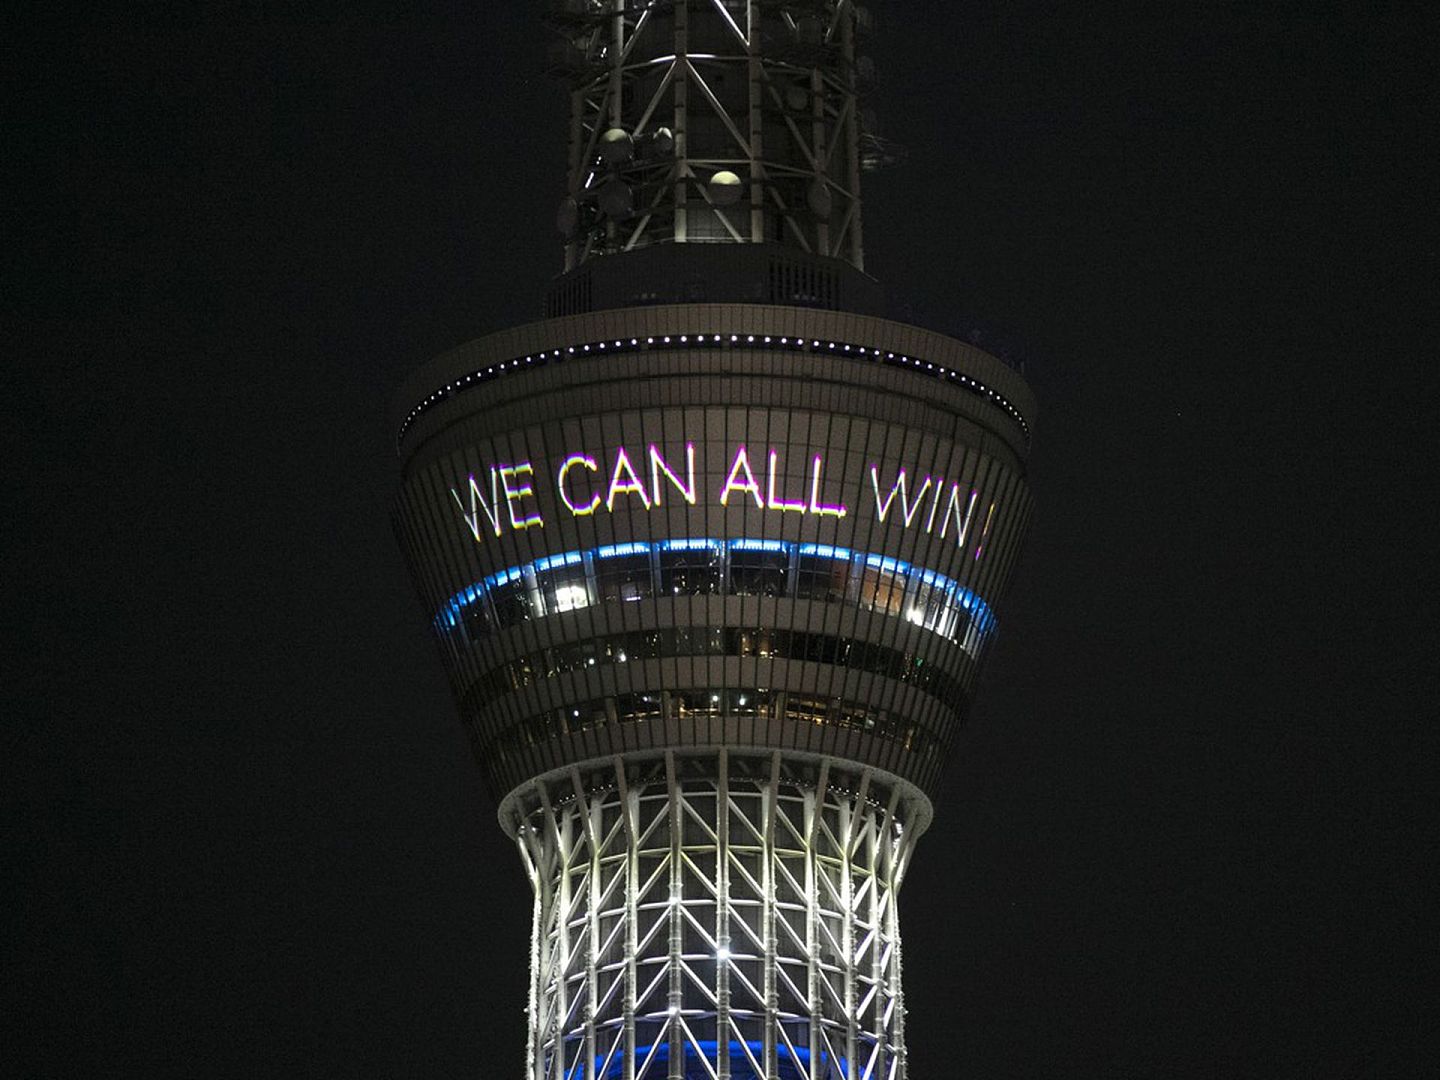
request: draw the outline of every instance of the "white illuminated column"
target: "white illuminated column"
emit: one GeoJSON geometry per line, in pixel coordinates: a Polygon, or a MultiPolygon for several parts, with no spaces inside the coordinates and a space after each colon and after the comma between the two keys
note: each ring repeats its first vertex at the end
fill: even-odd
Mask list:
{"type": "Polygon", "coordinates": [[[929,803],[908,784],[879,780],[872,771],[843,772],[823,761],[811,767],[784,755],[737,756],[722,752],[701,756],[663,753],[637,779],[633,769],[551,775],[511,795],[501,817],[517,840],[535,891],[526,1076],[538,1080],[569,1078],[895,1078],[905,1075],[897,893],[913,839],[926,825],[929,803]]]}

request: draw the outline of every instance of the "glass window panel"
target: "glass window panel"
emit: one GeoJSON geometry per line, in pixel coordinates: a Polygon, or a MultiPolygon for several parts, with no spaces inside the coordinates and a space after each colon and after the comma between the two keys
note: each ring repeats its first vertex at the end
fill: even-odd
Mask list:
{"type": "Polygon", "coordinates": [[[476,596],[472,601],[460,609],[460,621],[464,628],[465,634],[472,638],[478,637],[488,632],[491,628],[491,621],[484,596],[476,596]]]}
{"type": "Polygon", "coordinates": [[[590,606],[593,600],[582,562],[540,572],[536,577],[547,614],[552,614],[590,606]]]}
{"type": "Polygon", "coordinates": [[[717,547],[692,550],[664,551],[659,557],[661,592],[665,595],[699,595],[720,593],[722,562],[717,547]]]}
{"type": "Polygon", "coordinates": [[[657,719],[661,716],[661,701],[658,693],[645,693],[620,694],[616,699],[616,708],[617,718],[622,722],[628,722],[657,719]]]}
{"type": "Polygon", "coordinates": [[[905,618],[910,622],[947,637],[953,634],[960,610],[950,593],[943,585],[927,583],[917,577],[917,586],[912,596],[907,599],[905,606],[905,618]]]}
{"type": "Polygon", "coordinates": [[[799,598],[832,602],[844,600],[850,573],[850,565],[846,560],[817,555],[803,555],[798,558],[795,594],[799,598]]]}
{"type": "Polygon", "coordinates": [[[517,576],[513,580],[491,587],[491,595],[494,605],[497,623],[501,626],[509,626],[536,616],[529,589],[523,577],[517,576]]]}
{"type": "Polygon", "coordinates": [[[846,703],[842,705],[839,711],[838,721],[841,726],[859,730],[866,730],[873,729],[875,725],[875,713],[859,705],[846,703]]]}
{"type": "Polygon", "coordinates": [[[785,594],[789,567],[789,556],[785,551],[732,550],[729,558],[730,582],[730,592],[735,595],[781,596],[785,594]]]}
{"type": "Polygon", "coordinates": [[[509,665],[512,675],[512,685],[514,689],[520,689],[532,683],[536,677],[535,669],[531,658],[527,656],[521,656],[509,665]]]}
{"type": "Polygon", "coordinates": [[[649,554],[630,554],[596,560],[596,578],[602,601],[638,601],[651,597],[653,593],[649,554]]]}
{"type": "Polygon", "coordinates": [[[771,692],[755,690],[729,690],[727,694],[728,700],[727,711],[734,716],[751,717],[768,715],[772,699],[771,692]]]}
{"type": "Polygon", "coordinates": [[[640,636],[636,646],[636,657],[642,659],[654,659],[662,655],[661,648],[662,633],[658,631],[645,631],[640,636]]]}
{"type": "Polygon", "coordinates": [[[693,642],[694,650],[692,655],[709,655],[713,656],[726,655],[726,641],[723,629],[718,627],[696,628],[693,632],[693,642]]]}
{"type": "Polygon", "coordinates": [[[682,718],[691,718],[699,716],[711,716],[719,713],[721,708],[721,696],[719,692],[705,689],[677,691],[671,695],[678,716],[682,718]]]}
{"type": "Polygon", "coordinates": [[[826,723],[829,702],[825,699],[796,695],[788,695],[786,705],[786,718],[793,721],[820,724],[826,723]]]}
{"type": "Polygon", "coordinates": [[[860,603],[864,609],[880,611],[890,615],[899,615],[903,608],[905,581],[904,575],[889,569],[866,565],[861,568],[860,579],[860,603]]]}
{"type": "Polygon", "coordinates": [[[787,630],[772,630],[763,628],[755,632],[756,642],[756,655],[762,658],[781,657],[786,657],[790,655],[791,632],[787,630]]]}

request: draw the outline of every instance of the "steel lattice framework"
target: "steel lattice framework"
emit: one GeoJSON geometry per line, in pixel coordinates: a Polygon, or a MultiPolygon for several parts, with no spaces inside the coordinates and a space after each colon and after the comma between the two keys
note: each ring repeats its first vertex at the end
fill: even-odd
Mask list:
{"type": "Polygon", "coordinates": [[[868,60],[856,54],[856,34],[867,18],[850,0],[708,0],[699,4],[669,0],[553,0],[548,21],[560,34],[550,65],[572,88],[569,188],[581,215],[566,250],[567,271],[591,257],[664,242],[779,243],[863,267],[859,188],[862,160],[875,160],[879,141],[862,130],[857,94],[874,71],[868,60]],[[603,139],[617,129],[634,140],[635,152],[606,163],[603,139]],[[725,169],[741,181],[733,205],[716,196],[711,179],[725,169]],[[619,214],[597,210],[605,185],[622,185],[627,194],[619,214]]]}
{"type": "Polygon", "coordinates": [[[812,1080],[893,1080],[905,1076],[897,892],[914,836],[922,829],[929,805],[915,789],[869,770],[846,772],[828,762],[721,752],[707,755],[676,755],[550,776],[510,796],[501,817],[516,837],[535,891],[527,1074],[534,1080],[610,1077],[638,1080],[789,1078],[812,1080]]]}

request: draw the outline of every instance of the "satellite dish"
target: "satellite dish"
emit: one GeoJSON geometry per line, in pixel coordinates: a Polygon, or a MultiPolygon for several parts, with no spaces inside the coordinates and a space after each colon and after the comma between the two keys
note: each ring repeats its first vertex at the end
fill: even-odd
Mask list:
{"type": "Polygon", "coordinates": [[[833,198],[829,187],[823,180],[816,178],[809,186],[807,192],[807,202],[812,212],[818,219],[826,220],[830,217],[833,207],[833,198]]]}
{"type": "Polygon", "coordinates": [[[577,201],[572,197],[567,196],[560,203],[556,213],[556,228],[567,240],[573,238],[578,228],[579,222],[579,207],[577,201]]]}
{"type": "Polygon", "coordinates": [[[649,146],[654,153],[664,155],[671,153],[674,147],[674,134],[668,127],[658,127],[652,134],[649,146]]]}
{"type": "Polygon", "coordinates": [[[599,153],[601,158],[607,165],[614,166],[621,165],[631,160],[634,153],[634,142],[630,135],[621,128],[615,127],[606,130],[601,136],[599,142],[599,153]]]}
{"type": "Polygon", "coordinates": [[[628,185],[616,178],[612,178],[605,181],[598,189],[597,200],[602,212],[614,220],[628,218],[633,211],[633,193],[628,185]]]}
{"type": "Polygon", "coordinates": [[[792,111],[802,111],[806,109],[810,101],[810,94],[807,88],[792,84],[785,90],[785,98],[786,104],[792,111]]]}
{"type": "Polygon", "coordinates": [[[731,170],[720,170],[713,174],[707,186],[708,192],[712,200],[716,205],[725,206],[732,205],[738,201],[742,193],[743,185],[739,176],[731,170]]]}

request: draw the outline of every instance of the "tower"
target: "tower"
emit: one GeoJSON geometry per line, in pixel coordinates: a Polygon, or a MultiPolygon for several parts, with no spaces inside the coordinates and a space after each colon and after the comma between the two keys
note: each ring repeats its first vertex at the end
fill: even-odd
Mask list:
{"type": "Polygon", "coordinates": [[[906,1076],[897,893],[947,753],[966,712],[1030,510],[1025,473],[1033,399],[1016,371],[967,343],[885,318],[882,291],[863,270],[859,175],[886,150],[861,119],[870,65],[860,50],[869,17],[849,0],[551,0],[543,9],[556,37],[549,64],[571,89],[569,183],[556,216],[566,255],[539,322],[494,333],[433,359],[405,382],[394,415],[402,471],[394,521],[481,769],[534,888],[526,1079],[897,1080],[906,1076]]]}

